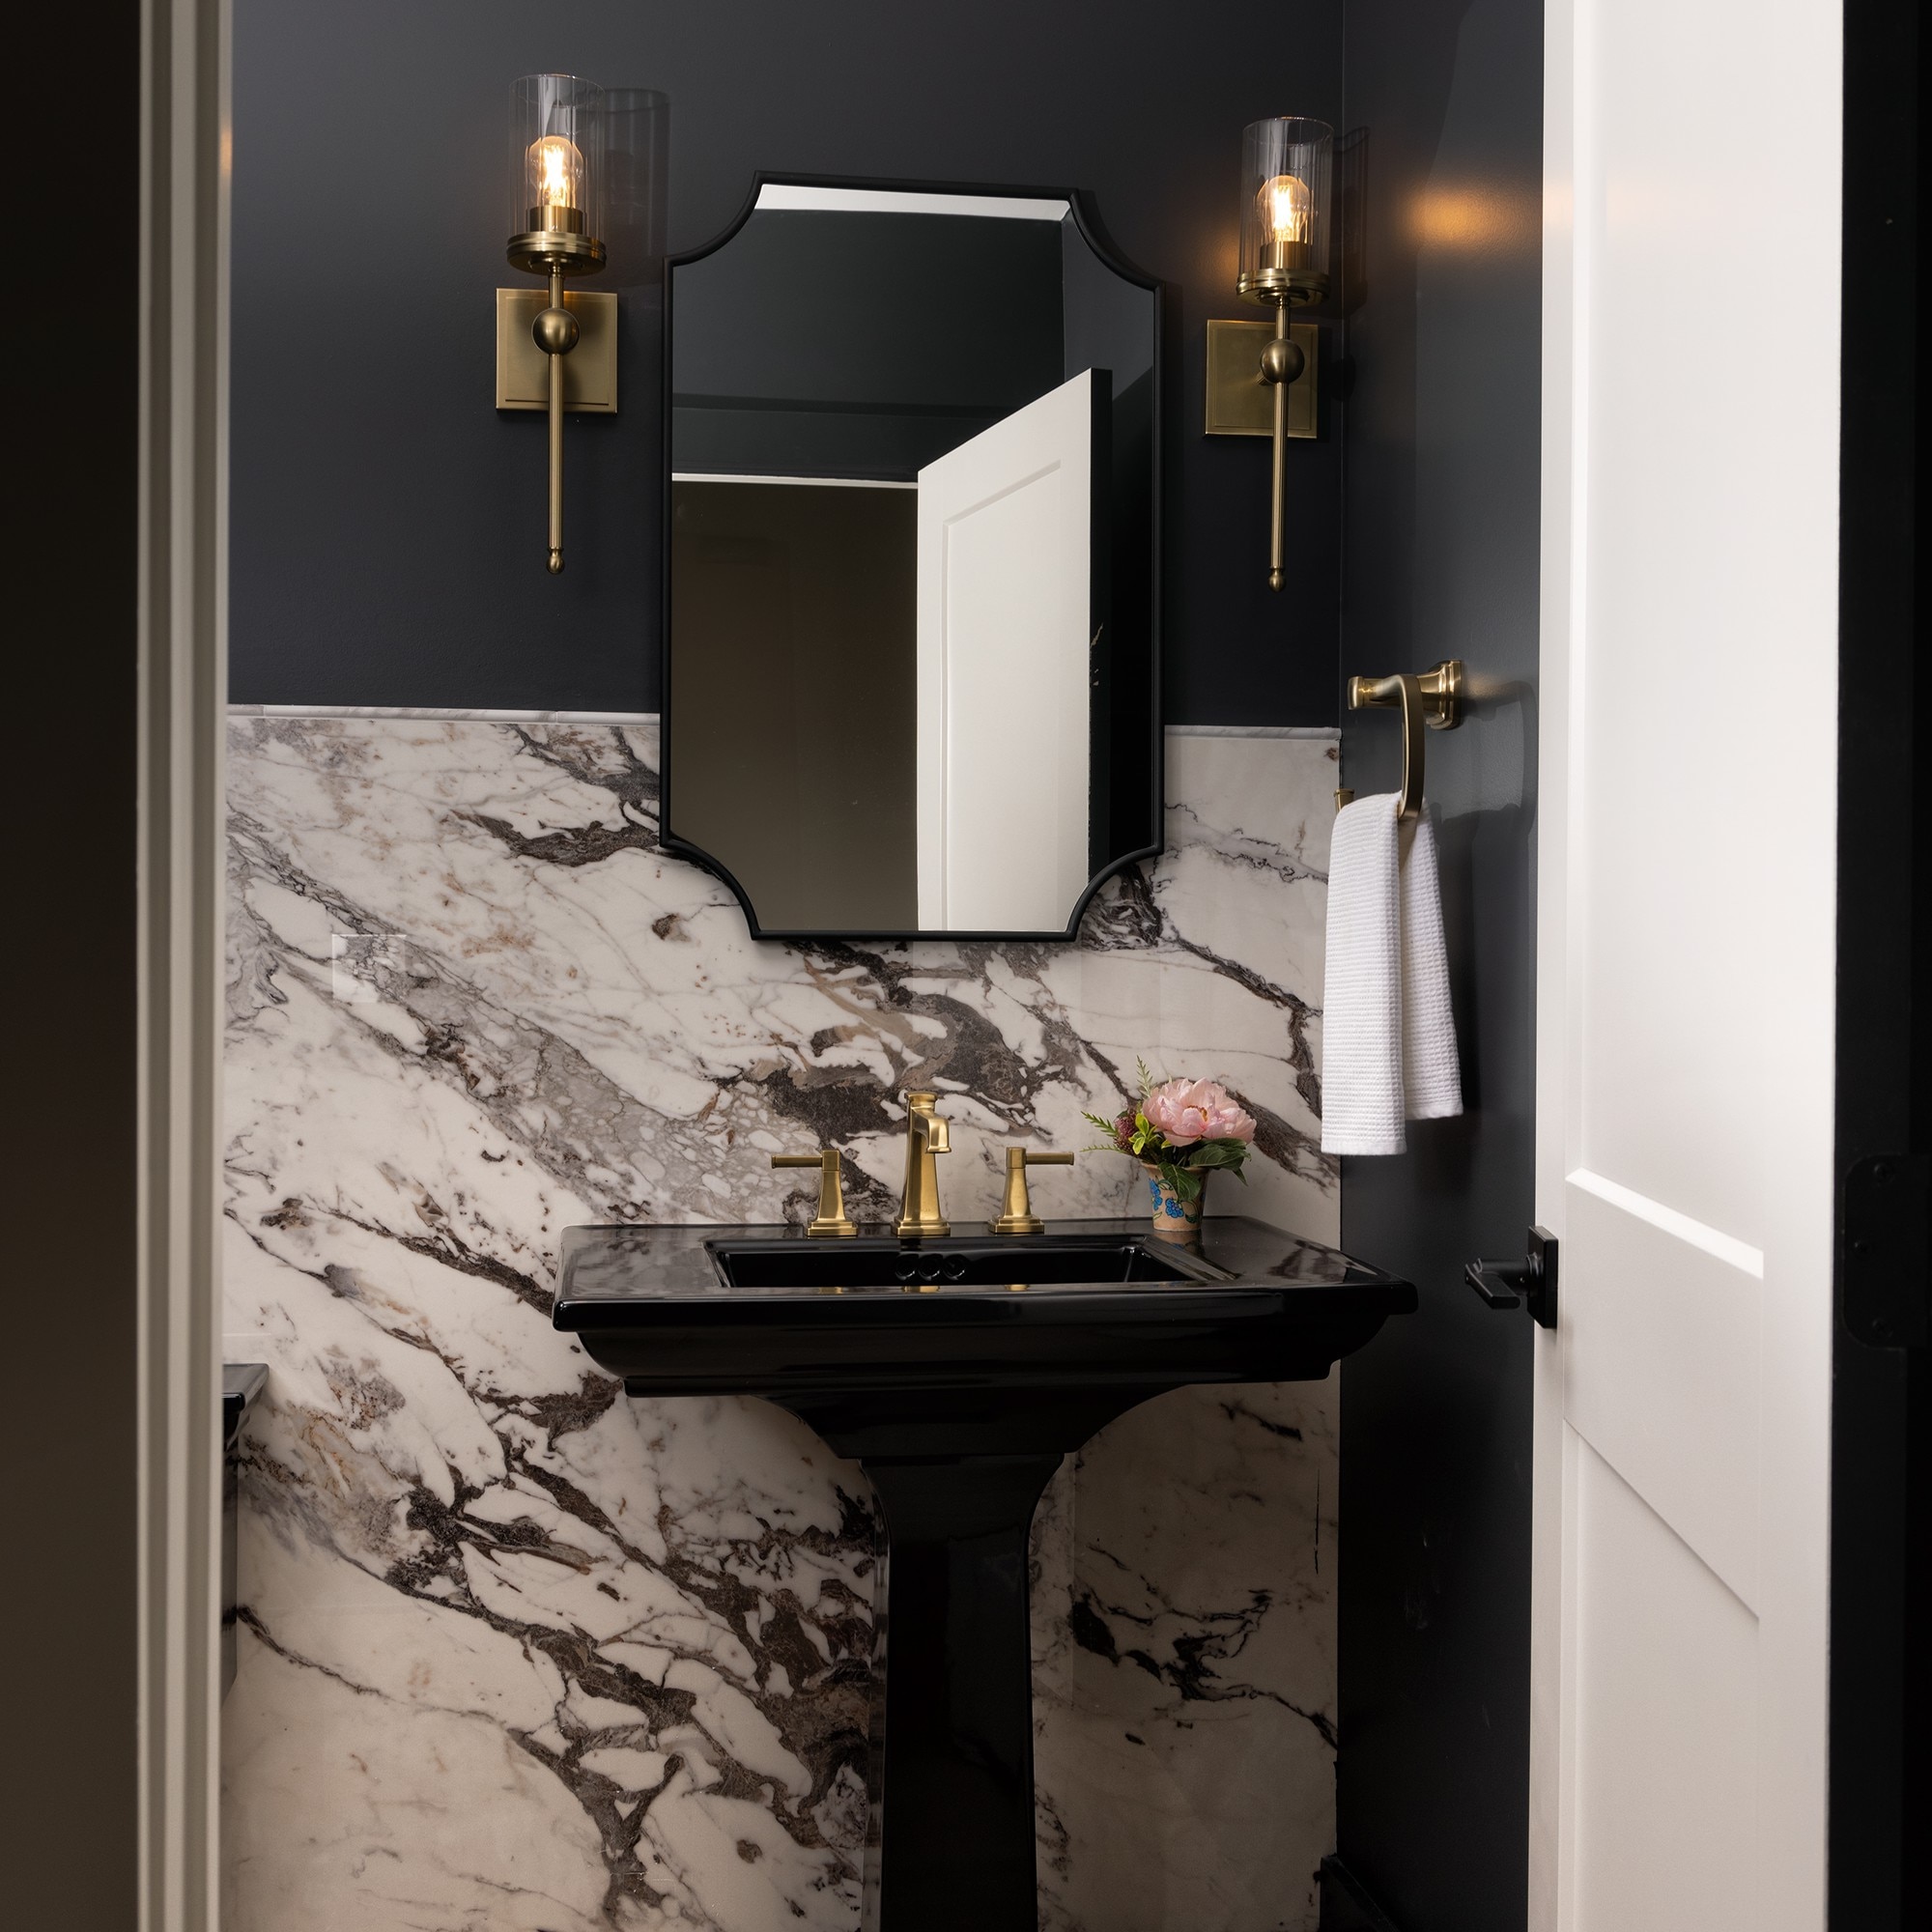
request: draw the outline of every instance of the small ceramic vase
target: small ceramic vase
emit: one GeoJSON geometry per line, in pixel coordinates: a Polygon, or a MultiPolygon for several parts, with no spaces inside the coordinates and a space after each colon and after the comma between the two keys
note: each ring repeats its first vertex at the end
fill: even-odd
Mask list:
{"type": "Polygon", "coordinates": [[[1152,1231],[1156,1237],[1176,1241],[1192,1241],[1199,1237],[1207,1176],[1202,1176],[1203,1187],[1190,1201],[1181,1200],[1154,1167],[1144,1166],[1150,1184],[1152,1231]]]}

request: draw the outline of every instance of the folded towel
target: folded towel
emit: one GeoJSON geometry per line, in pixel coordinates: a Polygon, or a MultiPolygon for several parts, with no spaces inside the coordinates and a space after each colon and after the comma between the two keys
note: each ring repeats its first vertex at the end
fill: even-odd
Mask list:
{"type": "Polygon", "coordinates": [[[1398,796],[1378,793],[1350,803],[1335,818],[1331,842],[1323,1007],[1322,1149],[1329,1152],[1386,1153],[1403,1151],[1403,1038],[1398,796]]]}
{"type": "Polygon", "coordinates": [[[1352,802],[1336,816],[1331,846],[1323,1026],[1323,1151],[1358,1154],[1399,1153],[1406,1149],[1404,1120],[1451,1117],[1462,1112],[1459,1058],[1449,997],[1434,825],[1428,807],[1408,825],[1400,820],[1397,795],[1381,793],[1352,802]]]}

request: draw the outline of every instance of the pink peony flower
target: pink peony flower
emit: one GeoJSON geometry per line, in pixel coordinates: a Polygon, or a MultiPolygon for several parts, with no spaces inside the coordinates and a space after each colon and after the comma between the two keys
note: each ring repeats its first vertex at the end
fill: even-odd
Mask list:
{"type": "Polygon", "coordinates": [[[1225,1088],[1213,1081],[1175,1079],[1151,1090],[1142,1106],[1148,1120],[1177,1149],[1206,1140],[1233,1139],[1251,1143],[1256,1131],[1256,1122],[1231,1098],[1225,1088]]]}

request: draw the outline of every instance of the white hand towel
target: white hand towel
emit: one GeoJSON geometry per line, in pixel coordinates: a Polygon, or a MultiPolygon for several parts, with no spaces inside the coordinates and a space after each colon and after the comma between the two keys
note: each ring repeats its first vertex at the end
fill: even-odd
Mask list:
{"type": "Polygon", "coordinates": [[[1401,1153],[1406,1148],[1404,1120],[1444,1118],[1462,1113],[1459,1057],[1449,998],[1434,823],[1427,807],[1410,826],[1400,822],[1397,795],[1381,794],[1354,801],[1337,815],[1331,843],[1323,1025],[1323,1151],[1358,1154],[1401,1153]]]}
{"type": "Polygon", "coordinates": [[[1450,997],[1441,908],[1436,841],[1433,815],[1426,801],[1416,822],[1403,827],[1400,866],[1402,940],[1405,1115],[1410,1121],[1459,1116],[1463,1110],[1459,1054],[1450,997]]]}
{"type": "Polygon", "coordinates": [[[1343,809],[1334,820],[1329,869],[1322,1033],[1322,1148],[1326,1152],[1387,1153],[1403,1151],[1403,1041],[1398,797],[1391,793],[1359,798],[1343,809]]]}

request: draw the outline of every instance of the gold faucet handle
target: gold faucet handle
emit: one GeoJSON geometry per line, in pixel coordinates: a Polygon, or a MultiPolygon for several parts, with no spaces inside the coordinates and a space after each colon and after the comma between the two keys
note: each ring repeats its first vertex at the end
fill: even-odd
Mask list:
{"type": "Polygon", "coordinates": [[[770,1156],[773,1169],[818,1167],[821,1174],[818,1213],[805,1230],[809,1237],[836,1237],[856,1236],[858,1227],[846,1216],[842,1192],[842,1162],[840,1152],[835,1149],[826,1149],[815,1154],[782,1154],[770,1156]]]}
{"type": "Polygon", "coordinates": [[[1007,1150],[1007,1177],[1001,1215],[989,1225],[989,1232],[998,1235],[1022,1235],[1042,1233],[1044,1223],[1032,1212],[1026,1171],[1029,1166],[1074,1164],[1075,1156],[1072,1152],[1036,1152],[1020,1145],[1009,1145],[1007,1150]]]}

